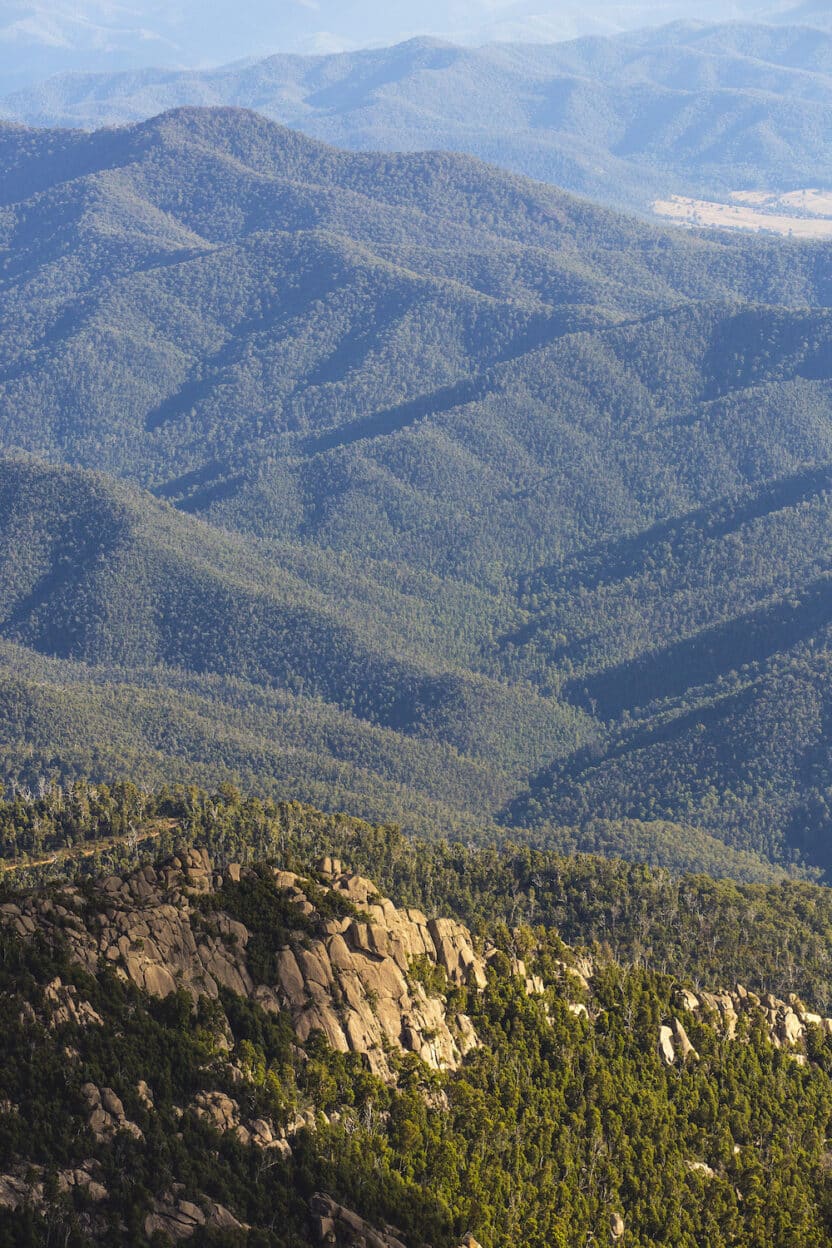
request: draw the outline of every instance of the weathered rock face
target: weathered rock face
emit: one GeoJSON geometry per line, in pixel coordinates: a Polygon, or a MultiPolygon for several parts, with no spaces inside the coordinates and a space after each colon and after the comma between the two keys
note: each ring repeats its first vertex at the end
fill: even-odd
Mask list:
{"type": "Polygon", "coordinates": [[[128,1120],[121,1100],[111,1088],[98,1088],[95,1084],[86,1083],[81,1091],[89,1111],[88,1126],[96,1138],[101,1141],[111,1141],[119,1131],[126,1131],[137,1139],[143,1139],[143,1134],[138,1125],[128,1120]]]}
{"type": "Polygon", "coordinates": [[[704,1178],[714,1178],[716,1173],[710,1165],[701,1161],[693,1160],[689,1160],[685,1162],[686,1169],[691,1173],[699,1174],[704,1178]]]}
{"type": "Polygon", "coordinates": [[[292,1152],[286,1136],[303,1127],[315,1127],[315,1114],[309,1118],[303,1117],[291,1124],[288,1132],[283,1129],[276,1131],[272,1123],[262,1119],[249,1119],[243,1120],[238,1102],[220,1091],[198,1093],[190,1107],[193,1113],[207,1121],[216,1130],[222,1134],[231,1132],[239,1142],[245,1145],[250,1144],[265,1150],[275,1149],[284,1156],[292,1152]]]}
{"type": "MultiPolygon", "coordinates": [[[[318,873],[325,889],[350,904],[344,918],[323,918],[312,899],[321,896],[300,877],[289,871],[274,872],[274,889],[297,910],[300,930],[275,952],[272,983],[255,983],[246,955],[252,933],[231,915],[214,907],[206,917],[198,902],[224,884],[245,881],[249,869],[232,864],[223,875],[216,872],[205,850],[188,850],[159,866],[97,880],[84,891],[72,885],[0,905],[0,921],[28,939],[38,932],[66,941],[72,958],[92,972],[103,962],[143,990],[161,998],[177,990],[216,998],[222,988],[254,999],[268,1011],[288,1011],[301,1043],[318,1029],[337,1051],[362,1053],[375,1074],[390,1077],[389,1052],[413,1053],[434,1069],[454,1069],[479,1040],[468,1016],[447,1012],[445,996],[428,991],[420,980],[419,965],[441,970],[449,986],[483,990],[494,948],[478,951],[468,929],[453,919],[429,918],[416,908],[397,908],[368,878],[346,872],[338,859],[325,858],[318,873]]],[[[799,999],[761,998],[738,984],[733,992],[676,991],[678,1009],[715,1021],[730,1039],[744,1016],[763,1014],[773,1045],[799,1051],[810,1025],[832,1034],[832,1020],[809,1012],[799,999]]],[[[71,985],[56,979],[44,987],[43,1010],[30,1013],[55,1029],[65,1024],[98,1026],[102,1019],[71,985]]],[[[587,998],[567,1005],[575,1015],[592,1023],[592,959],[577,954],[561,965],[562,988],[571,986],[587,998]]],[[[695,1061],[698,1056],[679,1017],[673,1017],[659,1030],[659,1055],[667,1063],[695,1061]]],[[[105,1136],[120,1129],[120,1118],[102,1103],[89,1106],[97,1132],[105,1136]]],[[[515,956],[510,971],[522,980],[529,995],[543,995],[546,985],[515,956]]],[[[258,1133],[240,1121],[234,1128],[255,1139],[258,1133]]]]}
{"type": "Polygon", "coordinates": [[[698,1060],[698,1053],[691,1043],[684,1027],[678,1018],[674,1018],[671,1025],[673,1037],[673,1042],[683,1062],[690,1060],[694,1061],[698,1060]]]}
{"type": "MultiPolygon", "coordinates": [[[[317,1193],[310,1201],[313,1230],[317,1242],[327,1248],[406,1248],[397,1229],[392,1227],[376,1228],[353,1211],[340,1204],[324,1193],[317,1193]]],[[[466,1233],[458,1248],[483,1248],[473,1236],[466,1233]]]]}
{"type": "Polygon", "coordinates": [[[406,1248],[392,1228],[376,1229],[358,1215],[322,1193],[317,1193],[309,1203],[317,1242],[331,1248],[406,1248]]]}
{"type": "MultiPolygon", "coordinates": [[[[18,1173],[0,1175],[0,1208],[15,1209],[28,1204],[39,1205],[44,1199],[43,1171],[39,1168],[27,1166],[18,1173]]],[[[88,1199],[96,1204],[108,1199],[108,1190],[95,1178],[99,1171],[98,1162],[88,1159],[78,1166],[59,1171],[57,1177],[58,1192],[62,1194],[70,1192],[74,1189],[83,1189],[88,1199]]]]}
{"type": "MultiPolygon", "coordinates": [[[[267,1010],[288,1010],[301,1042],[320,1029],[334,1049],[364,1054],[372,1070],[384,1077],[389,1076],[388,1050],[414,1053],[434,1069],[454,1069],[478,1040],[466,1015],[447,1016],[444,997],[430,994],[412,971],[413,962],[424,960],[445,972],[449,984],[481,990],[486,984],[486,962],[475,950],[469,930],[453,920],[430,920],[418,910],[398,910],[369,880],[344,872],[339,861],[324,860],[324,884],[358,911],[358,917],[323,920],[303,889],[304,880],[289,871],[274,872],[275,889],[296,907],[300,919],[311,921],[315,936],[303,931],[276,952],[274,983],[255,983],[247,963],[248,929],[229,915],[214,909],[207,920],[195,902],[227,881],[244,880],[246,869],[232,864],[224,877],[216,873],[205,851],[190,850],[158,868],[146,867],[124,878],[113,876],[94,882],[86,898],[71,884],[51,896],[35,895],[0,907],[0,920],[26,938],[39,931],[66,939],[72,958],[92,972],[103,959],[118,974],[154,996],[164,997],[177,990],[216,998],[222,988],[253,998],[267,1010]]],[[[55,1023],[74,1020],[88,1026],[100,1021],[91,1006],[78,1000],[76,990],[57,981],[47,989],[47,1002],[55,1023]]]]}
{"type": "Polygon", "coordinates": [[[25,937],[39,930],[54,931],[67,941],[72,957],[92,972],[102,958],[111,963],[117,972],[154,996],[164,997],[180,987],[196,996],[218,997],[219,984],[244,995],[254,989],[245,965],[244,949],[249,932],[226,916],[218,920],[219,932],[210,934],[194,930],[189,895],[208,893],[219,878],[214,876],[206,852],[193,850],[159,868],[146,867],[125,878],[114,876],[94,882],[92,898],[98,913],[84,919],[79,912],[84,899],[78,889],[69,884],[53,897],[34,895],[17,904],[8,903],[0,907],[0,922],[6,922],[25,937]]]}
{"type": "Polygon", "coordinates": [[[673,1018],[670,1025],[661,1025],[659,1032],[659,1055],[667,1065],[672,1065],[678,1059],[684,1062],[698,1060],[698,1054],[688,1038],[687,1032],[678,1018],[673,1018]]]}
{"type": "MultiPolygon", "coordinates": [[[[808,1027],[815,1026],[832,1036],[832,1020],[807,1010],[803,1003],[792,993],[787,1002],[768,994],[761,997],[738,984],[733,991],[710,992],[702,991],[695,993],[688,989],[677,989],[675,996],[677,1005],[695,1016],[714,1019],[729,1039],[735,1038],[740,1019],[744,1017],[752,1021],[762,1019],[767,1027],[770,1040],[775,1047],[793,1049],[804,1044],[808,1027]]],[[[683,1030],[678,1020],[674,1020],[674,1027],[683,1030]]],[[[684,1044],[680,1044],[680,1052],[685,1048],[684,1044]]]]}
{"type": "MultiPolygon", "coordinates": [[[[322,1030],[335,1050],[365,1053],[374,1072],[387,1074],[386,1047],[414,1053],[434,1069],[455,1068],[464,1054],[478,1043],[472,1026],[467,1016],[447,1017],[443,998],[429,995],[410,969],[414,960],[423,959],[443,969],[452,984],[482,987],[486,983],[484,961],[475,953],[469,931],[453,921],[430,921],[418,910],[398,910],[390,900],[380,898],[371,880],[332,871],[328,878],[334,891],[360,909],[361,916],[326,921],[321,939],[295,943],[278,953],[277,1003],[291,1012],[298,1038],[305,1041],[314,1029],[322,1030]]],[[[286,871],[276,874],[276,885],[290,894],[308,918],[311,906],[299,886],[299,879],[286,871]]],[[[261,1003],[268,1006],[268,998],[261,992],[261,1003]]]]}
{"type": "Polygon", "coordinates": [[[76,988],[72,985],[64,985],[62,980],[58,977],[45,986],[44,993],[44,1001],[49,1017],[49,1026],[54,1030],[65,1024],[71,1024],[84,1027],[93,1025],[102,1026],[104,1021],[88,1002],[80,998],[76,988]]]}
{"type": "Polygon", "coordinates": [[[672,1029],[666,1025],[661,1025],[659,1033],[659,1055],[666,1064],[671,1065],[675,1062],[675,1052],[673,1044],[673,1036],[672,1029]]]}
{"type": "Polygon", "coordinates": [[[167,1194],[166,1199],[154,1201],[152,1210],[144,1220],[144,1233],[149,1237],[157,1233],[174,1242],[190,1238],[199,1229],[208,1227],[226,1231],[244,1231],[248,1229],[233,1216],[229,1210],[205,1197],[200,1197],[200,1203],[196,1204],[183,1198],[177,1189],[167,1194]]]}

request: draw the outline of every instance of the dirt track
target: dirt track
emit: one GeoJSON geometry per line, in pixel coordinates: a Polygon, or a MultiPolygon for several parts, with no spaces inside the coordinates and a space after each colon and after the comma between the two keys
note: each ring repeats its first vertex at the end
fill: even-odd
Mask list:
{"type": "Polygon", "coordinates": [[[176,820],[169,819],[155,822],[138,830],[133,834],[117,837],[108,837],[96,842],[85,842],[78,846],[60,850],[37,859],[5,861],[0,860],[0,875],[30,869],[49,866],[71,860],[79,860],[126,845],[131,842],[138,844],[160,838],[164,833],[173,830],[177,825],[176,820]]]}

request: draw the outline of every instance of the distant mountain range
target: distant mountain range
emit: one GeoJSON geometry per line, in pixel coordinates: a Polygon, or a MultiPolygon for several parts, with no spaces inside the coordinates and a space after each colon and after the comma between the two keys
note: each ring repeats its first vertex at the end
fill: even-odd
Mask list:
{"type": "Polygon", "coordinates": [[[29,125],[94,127],[141,120],[178,105],[232,105],[250,108],[311,135],[355,150],[458,150],[615,206],[644,209],[655,199],[670,195],[723,196],[735,189],[787,190],[832,186],[832,30],[740,24],[704,25],[700,23],[544,46],[494,45],[473,49],[420,39],[386,49],[317,57],[277,56],[209,71],[144,70],[124,73],[63,75],[0,99],[0,114],[29,125]]]}
{"type": "Polygon", "coordinates": [[[463,156],[358,154],[338,151],[242,110],[183,109],[128,128],[86,134],[0,126],[0,447],[0,773],[36,785],[48,775],[235,781],[439,834],[520,824],[557,843],[628,850],[632,818],[661,828],[667,861],[699,844],[710,871],[764,871],[768,862],[830,866],[832,596],[827,578],[832,489],[832,270],[829,245],[688,235],[654,228],[463,156]]]}
{"type": "Polygon", "coordinates": [[[274,53],[323,54],[396,44],[412,37],[433,36],[472,46],[494,41],[551,42],[588,35],[607,35],[677,20],[798,22],[831,26],[826,0],[671,0],[629,0],[626,5],[617,0],[566,0],[555,5],[539,0],[426,0],[418,6],[401,0],[381,6],[373,0],[293,0],[275,5],[267,0],[249,0],[236,5],[227,0],[214,0],[208,5],[188,0],[169,5],[158,0],[134,0],[129,6],[109,0],[5,0],[0,15],[0,93],[37,83],[54,73],[135,70],[155,65],[191,70],[274,53]]]}

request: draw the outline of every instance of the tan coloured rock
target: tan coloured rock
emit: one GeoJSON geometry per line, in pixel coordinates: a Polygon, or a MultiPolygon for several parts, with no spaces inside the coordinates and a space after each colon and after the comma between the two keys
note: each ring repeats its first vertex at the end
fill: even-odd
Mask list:
{"type": "Polygon", "coordinates": [[[48,1015],[50,1028],[55,1029],[67,1023],[82,1027],[103,1026],[103,1020],[90,1004],[80,998],[76,988],[71,985],[64,985],[60,976],[45,986],[44,993],[44,1002],[48,1015]]]}
{"type": "Polygon", "coordinates": [[[224,1133],[235,1128],[240,1124],[239,1104],[221,1091],[200,1092],[194,1099],[192,1106],[193,1111],[197,1116],[206,1120],[217,1130],[224,1133]]]}
{"type": "Polygon", "coordinates": [[[698,997],[691,991],[685,988],[678,988],[674,994],[677,1005],[681,1008],[691,1013],[695,1013],[701,1008],[701,1003],[698,997]]]}
{"type": "Polygon", "coordinates": [[[305,1001],[306,993],[304,979],[294,953],[290,948],[284,948],[278,955],[277,962],[279,986],[285,996],[290,1007],[301,1005],[305,1001]]]}
{"type": "MultiPolygon", "coordinates": [[[[303,1041],[315,1030],[322,1030],[334,1049],[364,1053],[372,1070],[383,1076],[389,1074],[384,1052],[390,1046],[416,1053],[434,1068],[454,1067],[476,1042],[470,1020],[461,1027],[459,1044],[448,1023],[441,998],[429,998],[420,984],[409,979],[408,971],[413,956],[437,961],[437,951],[425,917],[418,911],[399,912],[390,900],[379,898],[375,886],[363,877],[337,875],[333,886],[352,900],[363,900],[371,923],[361,918],[326,922],[322,940],[312,940],[280,951],[277,956],[279,991],[283,1005],[291,1011],[296,1032],[303,1041]]],[[[456,923],[439,933],[446,942],[445,954],[458,983],[469,977],[477,961],[467,930],[456,923]]]]}
{"type": "Polygon", "coordinates": [[[776,1025],[776,1034],[782,1045],[789,1047],[796,1045],[804,1036],[805,1030],[797,1014],[790,1008],[786,1008],[781,1013],[776,1025]]]}
{"type": "MultiPolygon", "coordinates": [[[[591,985],[589,980],[576,965],[560,960],[556,960],[555,965],[566,979],[568,983],[576,983],[584,992],[589,993],[591,990],[591,985]]],[[[586,961],[581,959],[581,965],[586,967],[586,961]]]]}
{"type": "Polygon", "coordinates": [[[106,1087],[101,1089],[101,1104],[104,1110],[109,1113],[115,1118],[120,1119],[124,1119],[124,1107],[121,1100],[112,1089],[106,1087]]]}
{"type": "Polygon", "coordinates": [[[43,1183],[39,1180],[34,1183],[28,1182],[19,1176],[11,1174],[1,1174],[0,1179],[0,1208],[15,1210],[29,1203],[39,1204],[43,1197],[43,1183]]]}
{"type": "Polygon", "coordinates": [[[477,956],[472,946],[470,934],[463,925],[449,919],[432,919],[428,925],[428,930],[434,944],[436,961],[445,971],[450,983],[461,986],[470,986],[480,990],[484,989],[487,983],[484,959],[477,956]]]}
{"type": "Polygon", "coordinates": [[[690,1060],[694,1061],[698,1060],[699,1055],[690,1041],[686,1031],[679,1019],[674,1017],[671,1024],[672,1028],[673,1042],[682,1060],[686,1061],[690,1060]]]}
{"type": "MultiPolygon", "coordinates": [[[[102,955],[120,974],[154,996],[165,997],[177,990],[217,998],[220,987],[255,999],[272,1012],[289,1009],[300,1040],[320,1029],[336,1050],[364,1052],[372,1069],[386,1076],[385,1049],[391,1046],[414,1052],[435,1067],[454,1067],[463,1054],[444,1016],[443,1000],[430,998],[409,976],[410,961],[417,956],[443,966],[451,983],[481,987],[485,984],[484,963],[475,953],[468,929],[450,920],[431,925],[418,910],[399,911],[389,899],[380,898],[373,882],[360,876],[344,874],[337,859],[323,865],[331,872],[332,887],[370,915],[372,922],[349,918],[320,921],[322,939],[300,940],[276,952],[276,984],[254,984],[245,961],[249,931],[224,913],[195,921],[191,897],[213,887],[217,877],[205,851],[185,850],[157,869],[145,868],[126,877],[111,876],[93,886],[100,903],[97,912],[73,928],[73,916],[83,900],[68,887],[54,899],[32,898],[0,907],[0,923],[11,923],[28,935],[52,927],[58,912],[74,958],[93,971],[102,955]]],[[[285,891],[303,913],[314,913],[296,873],[275,871],[275,887],[285,891]]],[[[52,1005],[63,1010],[80,1009],[89,1023],[95,1021],[56,985],[62,999],[52,1005]]],[[[113,1124],[97,1113],[95,1128],[105,1133],[113,1124]]],[[[475,1041],[469,1024],[464,1030],[464,1046],[469,1049],[475,1041]]],[[[229,871],[230,880],[243,872],[229,871]]]]}
{"type": "Polygon", "coordinates": [[[98,1141],[110,1142],[118,1132],[123,1131],[140,1140],[144,1138],[142,1131],[136,1124],[126,1118],[121,1100],[111,1088],[106,1087],[99,1089],[95,1084],[87,1083],[80,1090],[89,1112],[87,1123],[90,1130],[98,1141]]]}
{"type": "Polygon", "coordinates": [[[661,1025],[659,1032],[659,1039],[658,1043],[659,1055],[667,1065],[672,1065],[675,1060],[675,1052],[673,1042],[673,1033],[672,1028],[666,1025],[661,1025]]]}
{"type": "Polygon", "coordinates": [[[706,1163],[694,1160],[687,1160],[684,1165],[689,1172],[699,1174],[706,1178],[715,1178],[716,1174],[713,1168],[706,1163]]]}
{"type": "Polygon", "coordinates": [[[151,1112],[155,1107],[153,1094],[145,1080],[140,1080],[136,1086],[137,1095],[142,1104],[151,1112]]]}
{"type": "Polygon", "coordinates": [[[285,1142],[278,1137],[272,1124],[264,1119],[242,1121],[240,1107],[237,1101],[220,1091],[204,1091],[196,1095],[190,1107],[192,1112],[207,1122],[217,1131],[222,1134],[232,1132],[242,1144],[251,1144],[261,1149],[278,1149],[285,1153],[285,1142]]]}
{"type": "Polygon", "coordinates": [[[98,1162],[92,1160],[88,1160],[78,1167],[62,1170],[57,1173],[58,1189],[61,1193],[68,1192],[74,1188],[83,1188],[89,1199],[96,1203],[100,1203],[108,1198],[107,1189],[93,1177],[100,1169],[98,1162]]]}
{"type": "MultiPolygon", "coordinates": [[[[26,1205],[40,1205],[44,1198],[43,1169],[37,1166],[21,1166],[13,1173],[0,1175],[0,1208],[16,1209],[26,1205]]],[[[83,1188],[88,1198],[96,1204],[108,1199],[108,1193],[104,1186],[93,1177],[101,1170],[96,1160],[88,1160],[76,1167],[68,1168],[57,1172],[57,1188],[60,1193],[66,1193],[75,1188],[83,1188]]]]}
{"type": "Polygon", "coordinates": [[[761,997],[738,984],[733,993],[701,991],[698,996],[685,989],[677,989],[675,996],[676,1003],[696,1014],[703,1012],[717,1016],[717,1023],[729,1039],[736,1038],[739,1019],[744,1016],[751,1018],[763,1016],[773,1045],[778,1048],[793,1048],[802,1044],[805,1039],[806,1027],[810,1025],[818,1026],[828,1034],[832,1034],[832,1024],[818,1014],[809,1012],[795,994],[790,994],[790,1002],[785,1002],[768,993],[761,997]]]}
{"type": "Polygon", "coordinates": [[[224,1207],[204,1197],[200,1197],[200,1205],[195,1204],[174,1193],[170,1193],[162,1200],[153,1202],[152,1210],[144,1220],[144,1234],[150,1238],[155,1232],[175,1242],[188,1239],[203,1227],[214,1227],[221,1230],[244,1232],[247,1228],[241,1223],[224,1207]]]}
{"type": "Polygon", "coordinates": [[[472,1021],[467,1015],[458,1014],[455,1019],[457,1034],[457,1042],[460,1052],[463,1057],[478,1047],[480,1043],[472,1021]]]}

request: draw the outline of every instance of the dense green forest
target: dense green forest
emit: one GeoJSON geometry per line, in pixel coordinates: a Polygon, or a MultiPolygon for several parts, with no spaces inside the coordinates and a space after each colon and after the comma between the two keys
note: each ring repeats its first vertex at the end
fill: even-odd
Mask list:
{"type": "Polygon", "coordinates": [[[832,778],[828,725],[832,299],[828,246],[662,231],[459,155],[348,154],[240,110],[180,110],[132,127],[87,134],[0,126],[0,725],[0,778],[35,793],[57,781],[229,784],[399,825],[424,837],[493,838],[520,827],[538,844],[593,850],[746,880],[829,872],[832,778]]]}
{"type": "MultiPolygon", "coordinates": [[[[392,828],[239,795],[230,785],[211,795],[192,787],[149,796],[128,783],[6,799],[0,814],[5,852],[38,842],[75,843],[117,835],[128,840],[86,863],[81,880],[67,861],[50,883],[7,876],[0,898],[0,1207],[0,1244],[14,1246],[119,1244],[150,1248],[170,1242],[170,1216],[190,1217],[188,1243],[226,1248],[296,1248],[317,1242],[315,1193],[323,1192],[406,1247],[456,1248],[468,1233],[485,1247],[539,1248],[621,1238],[638,1248],[712,1248],[722,1245],[816,1248],[832,1237],[827,1139],[832,1118],[832,1039],[812,1024],[795,1052],[773,1044],[762,1015],[742,1016],[733,1040],[715,1016],[681,1012],[696,1056],[668,1061],[656,1046],[661,1027],[681,1011],[679,990],[729,984],[741,973],[748,991],[797,991],[817,1010],[832,1005],[830,890],[794,881],[738,885],[517,845],[502,849],[414,843],[392,828]],[[333,922],[366,926],[365,917],[319,873],[322,855],[340,854],[395,901],[472,924],[474,948],[489,951],[485,988],[450,983],[437,965],[418,959],[407,972],[451,1014],[465,1013],[478,1041],[463,1059],[439,1070],[389,1049],[387,1074],[373,1073],[359,1052],[338,1052],[317,1032],[295,1035],[289,1006],[269,1007],[260,989],[205,995],[183,988],[160,997],[140,988],[122,972],[118,948],[83,966],[71,951],[127,914],[131,926],[160,915],[205,942],[233,930],[228,957],[246,960],[255,984],[269,985],[281,949],[311,957],[333,922]],[[299,908],[266,860],[306,877],[299,908]],[[249,1122],[245,1135],[210,1118],[213,1103],[249,1122]],[[539,982],[531,993],[514,968],[519,955],[539,982]],[[42,925],[17,932],[13,917],[23,909],[42,925]],[[161,822],[165,839],[148,848],[139,838],[161,822]],[[214,875],[187,847],[209,848],[214,875]],[[158,867],[145,869],[121,884],[140,859],[158,867]],[[266,1129],[285,1143],[266,1150],[266,1129]]],[[[144,942],[123,937],[127,957],[144,942]]]]}

